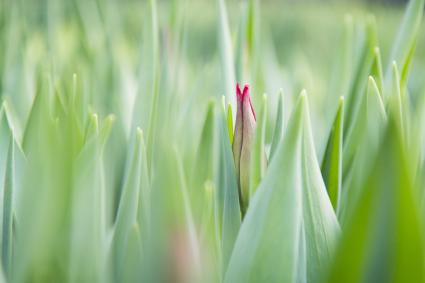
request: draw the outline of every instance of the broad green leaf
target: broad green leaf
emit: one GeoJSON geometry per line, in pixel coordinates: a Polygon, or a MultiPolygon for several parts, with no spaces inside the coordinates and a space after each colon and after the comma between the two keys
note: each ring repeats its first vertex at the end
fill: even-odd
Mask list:
{"type": "Polygon", "coordinates": [[[354,205],[357,201],[362,189],[362,185],[370,170],[372,165],[370,161],[375,158],[378,150],[378,146],[382,137],[387,121],[387,117],[383,102],[377,85],[370,75],[366,94],[363,99],[361,108],[355,126],[356,131],[353,131],[353,135],[348,137],[344,143],[350,145],[344,146],[343,159],[343,169],[345,168],[343,181],[343,185],[341,193],[341,204],[338,213],[338,218],[343,225],[348,215],[353,212],[354,205]],[[346,162],[349,158],[351,162],[346,162]]]}
{"type": "Polygon", "coordinates": [[[267,165],[267,158],[265,152],[265,134],[267,118],[267,96],[263,94],[263,97],[260,111],[259,112],[257,123],[254,135],[254,139],[251,152],[251,159],[250,170],[249,183],[250,187],[249,190],[250,198],[254,195],[265,173],[267,165]]]}
{"type": "Polygon", "coordinates": [[[272,144],[271,145],[269,157],[269,161],[271,161],[279,143],[281,142],[283,134],[283,94],[282,90],[279,92],[278,105],[276,117],[275,126],[273,134],[272,144]]]}
{"type": "Polygon", "coordinates": [[[362,95],[358,111],[356,114],[351,130],[344,139],[343,156],[343,179],[351,169],[351,165],[356,155],[356,151],[360,142],[361,142],[364,136],[366,127],[368,123],[375,121],[367,118],[367,113],[373,113],[367,110],[370,109],[368,108],[376,110],[379,114],[386,111],[381,108],[382,102],[375,104],[377,105],[368,107],[368,99],[370,96],[374,96],[376,100],[382,101],[378,88],[375,81],[372,77],[369,77],[368,85],[366,91],[362,95]],[[376,107],[374,108],[369,108],[371,107],[376,107]]]}
{"type": "Polygon", "coordinates": [[[252,199],[243,222],[229,263],[224,282],[295,282],[299,275],[297,273],[299,261],[304,255],[299,255],[300,238],[302,231],[302,185],[300,168],[301,156],[302,129],[306,108],[306,98],[301,96],[289,122],[287,133],[283,141],[277,149],[276,154],[268,169],[263,181],[252,199]]]}
{"type": "Polygon", "coordinates": [[[89,119],[85,143],[74,164],[74,174],[73,187],[71,199],[72,206],[71,223],[70,228],[71,233],[70,243],[71,247],[70,254],[70,269],[69,280],[73,282],[84,281],[96,281],[103,280],[106,275],[104,266],[106,255],[103,248],[106,240],[105,209],[105,194],[102,181],[101,162],[101,150],[98,139],[99,129],[99,124],[97,114],[92,114],[89,119]]]}
{"type": "MultiPolygon", "coordinates": [[[[75,146],[69,137],[72,132],[68,126],[70,121],[50,118],[50,106],[47,97],[48,93],[43,93],[34,104],[30,117],[35,120],[28,123],[24,136],[24,145],[26,161],[24,166],[19,174],[20,191],[17,195],[16,206],[16,213],[19,230],[16,234],[16,244],[14,250],[14,277],[18,281],[32,280],[37,281],[45,281],[47,277],[55,281],[64,281],[69,279],[69,273],[62,270],[57,270],[48,269],[42,274],[35,272],[43,266],[57,265],[70,267],[70,243],[71,233],[70,216],[74,211],[70,213],[72,189],[75,184],[73,179],[74,157],[70,149],[75,146]]],[[[94,170],[87,170],[87,174],[92,173],[92,178],[94,170]]],[[[95,207],[95,203],[91,202],[89,207],[95,207]]],[[[85,229],[77,229],[79,233],[85,229]]]]}
{"type": "Polygon", "coordinates": [[[310,120],[309,110],[307,100],[303,126],[303,137],[301,153],[301,158],[302,192],[303,223],[305,232],[306,248],[307,282],[319,282],[324,274],[328,269],[330,265],[340,233],[340,229],[338,221],[330,200],[326,191],[325,183],[323,181],[315,149],[310,120]]]}
{"type": "Polygon", "coordinates": [[[388,127],[380,145],[378,157],[363,184],[363,189],[354,211],[351,215],[347,224],[330,273],[327,282],[424,282],[425,278],[424,267],[424,246],[419,211],[413,193],[411,167],[407,162],[400,130],[395,121],[396,117],[392,116],[388,127]]]}
{"type": "Polygon", "coordinates": [[[218,115],[217,120],[219,141],[218,142],[218,152],[219,156],[218,160],[217,177],[216,184],[217,182],[216,204],[219,227],[216,229],[220,232],[222,265],[221,269],[223,274],[221,277],[223,277],[227,267],[241,223],[241,212],[239,200],[236,172],[231,146],[229,140],[225,117],[225,113],[224,111],[218,115]]]}
{"type": "Polygon", "coordinates": [[[131,161],[126,171],[124,183],[123,187],[114,230],[114,237],[113,241],[114,249],[114,256],[115,278],[119,281],[125,276],[124,272],[125,266],[123,265],[125,256],[124,252],[126,247],[126,242],[132,228],[137,223],[141,177],[143,160],[147,157],[142,155],[143,151],[143,135],[142,130],[138,129],[134,146],[134,149],[129,154],[131,161]]]}
{"type": "Polygon", "coordinates": [[[333,207],[336,212],[339,205],[339,201],[341,189],[342,177],[342,159],[343,137],[344,104],[344,100],[342,96],[339,101],[338,109],[336,115],[328,140],[324,157],[322,163],[321,169],[327,191],[333,207]]]}

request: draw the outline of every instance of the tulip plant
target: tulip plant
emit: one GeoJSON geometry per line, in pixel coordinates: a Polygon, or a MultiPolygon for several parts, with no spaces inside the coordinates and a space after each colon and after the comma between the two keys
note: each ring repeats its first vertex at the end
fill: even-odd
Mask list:
{"type": "Polygon", "coordinates": [[[425,0],[410,0],[404,12],[394,8],[339,2],[332,8],[305,3],[290,4],[271,1],[189,1],[13,0],[0,1],[0,282],[283,282],[287,283],[425,282],[425,32],[422,16],[425,0]],[[342,20],[340,16],[353,10],[358,11],[342,20]],[[248,83],[241,88],[237,82],[248,83]]]}
{"type": "MultiPolygon", "coordinates": [[[[244,215],[248,205],[250,194],[250,177],[251,153],[253,146],[253,141],[256,124],[256,117],[249,93],[249,86],[245,85],[242,92],[239,85],[238,83],[236,87],[237,107],[236,122],[234,131],[232,148],[236,171],[236,175],[238,182],[238,189],[242,216],[244,215]]],[[[264,165],[264,158],[262,162],[264,165]]]]}

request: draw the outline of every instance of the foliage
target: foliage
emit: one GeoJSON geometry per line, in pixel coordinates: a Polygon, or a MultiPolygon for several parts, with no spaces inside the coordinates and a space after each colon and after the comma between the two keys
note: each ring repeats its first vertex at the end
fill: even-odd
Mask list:
{"type": "MultiPolygon", "coordinates": [[[[56,0],[23,1],[0,0],[0,282],[384,282],[425,282],[425,87],[422,79],[425,72],[422,19],[424,0],[410,0],[402,18],[397,11],[374,7],[377,18],[359,11],[342,18],[332,17],[324,33],[333,35],[339,27],[339,40],[325,42],[318,32],[330,14],[305,3],[293,6],[294,10],[282,12],[267,1],[191,1],[187,0],[157,1],[56,0]],[[232,151],[236,118],[236,81],[249,83],[253,106],[258,109],[249,165],[248,190],[249,205],[242,215],[237,170],[232,151]],[[292,20],[284,35],[275,34],[284,17],[292,20]],[[399,26],[392,43],[388,39],[392,27],[399,26]]],[[[350,10],[344,3],[337,11],[350,10]]],[[[354,6],[361,11],[369,6],[354,6]]]]}

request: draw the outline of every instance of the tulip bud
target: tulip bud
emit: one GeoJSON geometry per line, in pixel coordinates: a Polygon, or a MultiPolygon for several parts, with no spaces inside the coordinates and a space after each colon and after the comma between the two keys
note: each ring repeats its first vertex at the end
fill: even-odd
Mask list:
{"type": "Polygon", "coordinates": [[[248,205],[249,197],[249,187],[250,165],[252,143],[253,143],[256,124],[256,116],[250,98],[248,85],[245,85],[242,92],[238,83],[236,87],[237,103],[237,109],[236,120],[233,143],[232,147],[236,170],[237,174],[239,193],[240,204],[241,204],[242,215],[244,215],[248,205]]]}

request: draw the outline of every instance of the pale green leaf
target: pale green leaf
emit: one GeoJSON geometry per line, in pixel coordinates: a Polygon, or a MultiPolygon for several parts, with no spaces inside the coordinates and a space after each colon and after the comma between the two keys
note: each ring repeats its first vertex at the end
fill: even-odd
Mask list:
{"type": "Polygon", "coordinates": [[[231,39],[227,12],[226,5],[224,0],[217,0],[218,10],[219,10],[218,15],[219,47],[223,77],[222,79],[224,86],[224,92],[225,96],[232,106],[232,109],[236,109],[236,102],[233,95],[234,91],[235,82],[235,75],[232,43],[231,39]]]}
{"type": "MultiPolygon", "coordinates": [[[[394,43],[392,46],[392,50],[390,56],[390,62],[395,61],[400,68],[401,72],[401,86],[404,88],[412,55],[415,47],[420,26],[423,14],[425,0],[410,0],[405,12],[404,16],[399,29],[394,43]]],[[[392,71],[391,63],[387,69],[386,77],[387,87],[392,87],[389,82],[392,71]]]]}
{"type": "Polygon", "coordinates": [[[321,173],[315,150],[310,122],[308,103],[306,101],[306,107],[303,128],[303,139],[302,144],[301,157],[302,193],[303,224],[305,232],[306,246],[307,282],[319,282],[329,267],[339,239],[340,229],[338,221],[330,200],[326,191],[326,188],[321,173]]]}
{"type": "Polygon", "coordinates": [[[261,184],[251,201],[240,230],[229,264],[224,282],[295,282],[297,277],[298,261],[304,256],[299,254],[300,238],[302,231],[302,184],[300,171],[302,127],[305,116],[305,97],[301,97],[291,117],[284,140],[277,149],[275,157],[271,163],[261,184]]]}
{"type": "Polygon", "coordinates": [[[228,133],[225,120],[225,114],[224,112],[218,116],[219,152],[218,150],[219,158],[217,177],[217,184],[218,184],[216,197],[218,212],[218,222],[220,226],[217,230],[221,232],[220,236],[221,240],[221,246],[222,266],[223,276],[230,258],[241,223],[241,214],[238,191],[237,180],[232,150],[229,142],[228,133]]]}
{"type": "Polygon", "coordinates": [[[255,131],[254,136],[254,140],[252,145],[250,165],[249,188],[249,192],[251,198],[257,189],[265,173],[267,165],[267,160],[265,152],[265,134],[267,118],[267,96],[263,94],[263,97],[259,114],[257,117],[257,122],[255,131]]]}
{"type": "Polygon", "coordinates": [[[275,126],[273,134],[272,144],[271,145],[269,157],[269,161],[271,161],[279,143],[281,142],[283,134],[283,94],[282,89],[279,93],[278,103],[276,117],[275,126]]]}
{"type": "Polygon", "coordinates": [[[227,108],[227,122],[228,132],[230,144],[234,143],[233,142],[233,125],[232,108],[230,103],[227,108]]]}
{"type": "Polygon", "coordinates": [[[342,159],[343,137],[344,104],[344,100],[342,96],[339,101],[338,109],[332,127],[328,140],[324,157],[322,163],[321,169],[325,184],[332,204],[335,211],[337,211],[338,207],[339,206],[342,180],[342,159]]]}
{"type": "Polygon", "coordinates": [[[348,136],[353,129],[356,119],[356,115],[359,110],[364,92],[367,85],[367,78],[370,74],[374,57],[374,49],[377,45],[376,24],[374,19],[372,16],[367,22],[365,30],[361,29],[361,44],[356,58],[353,76],[351,81],[351,85],[349,91],[346,102],[346,110],[344,122],[344,138],[348,136]]]}
{"type": "Polygon", "coordinates": [[[13,231],[14,211],[13,206],[12,195],[17,193],[13,191],[16,190],[15,179],[15,161],[14,154],[15,149],[14,140],[12,136],[10,140],[5,173],[4,186],[3,188],[4,192],[3,201],[2,242],[2,259],[3,269],[6,275],[6,276],[10,278],[12,270],[13,237],[14,235],[13,231]]]}
{"type": "Polygon", "coordinates": [[[132,227],[137,223],[140,187],[143,159],[147,157],[142,155],[143,151],[143,133],[139,128],[136,137],[136,141],[134,144],[134,148],[129,154],[131,161],[126,171],[124,183],[122,190],[121,197],[114,229],[114,237],[113,241],[114,249],[114,256],[115,278],[118,280],[124,276],[124,263],[126,240],[129,236],[132,227]]]}
{"type": "Polygon", "coordinates": [[[354,211],[351,215],[345,228],[341,243],[333,262],[333,266],[329,276],[327,282],[424,282],[425,278],[424,267],[424,246],[417,204],[414,197],[412,183],[411,166],[407,162],[400,130],[395,121],[396,117],[392,116],[391,121],[379,147],[379,153],[367,177],[363,183],[363,189],[354,211]]]}

